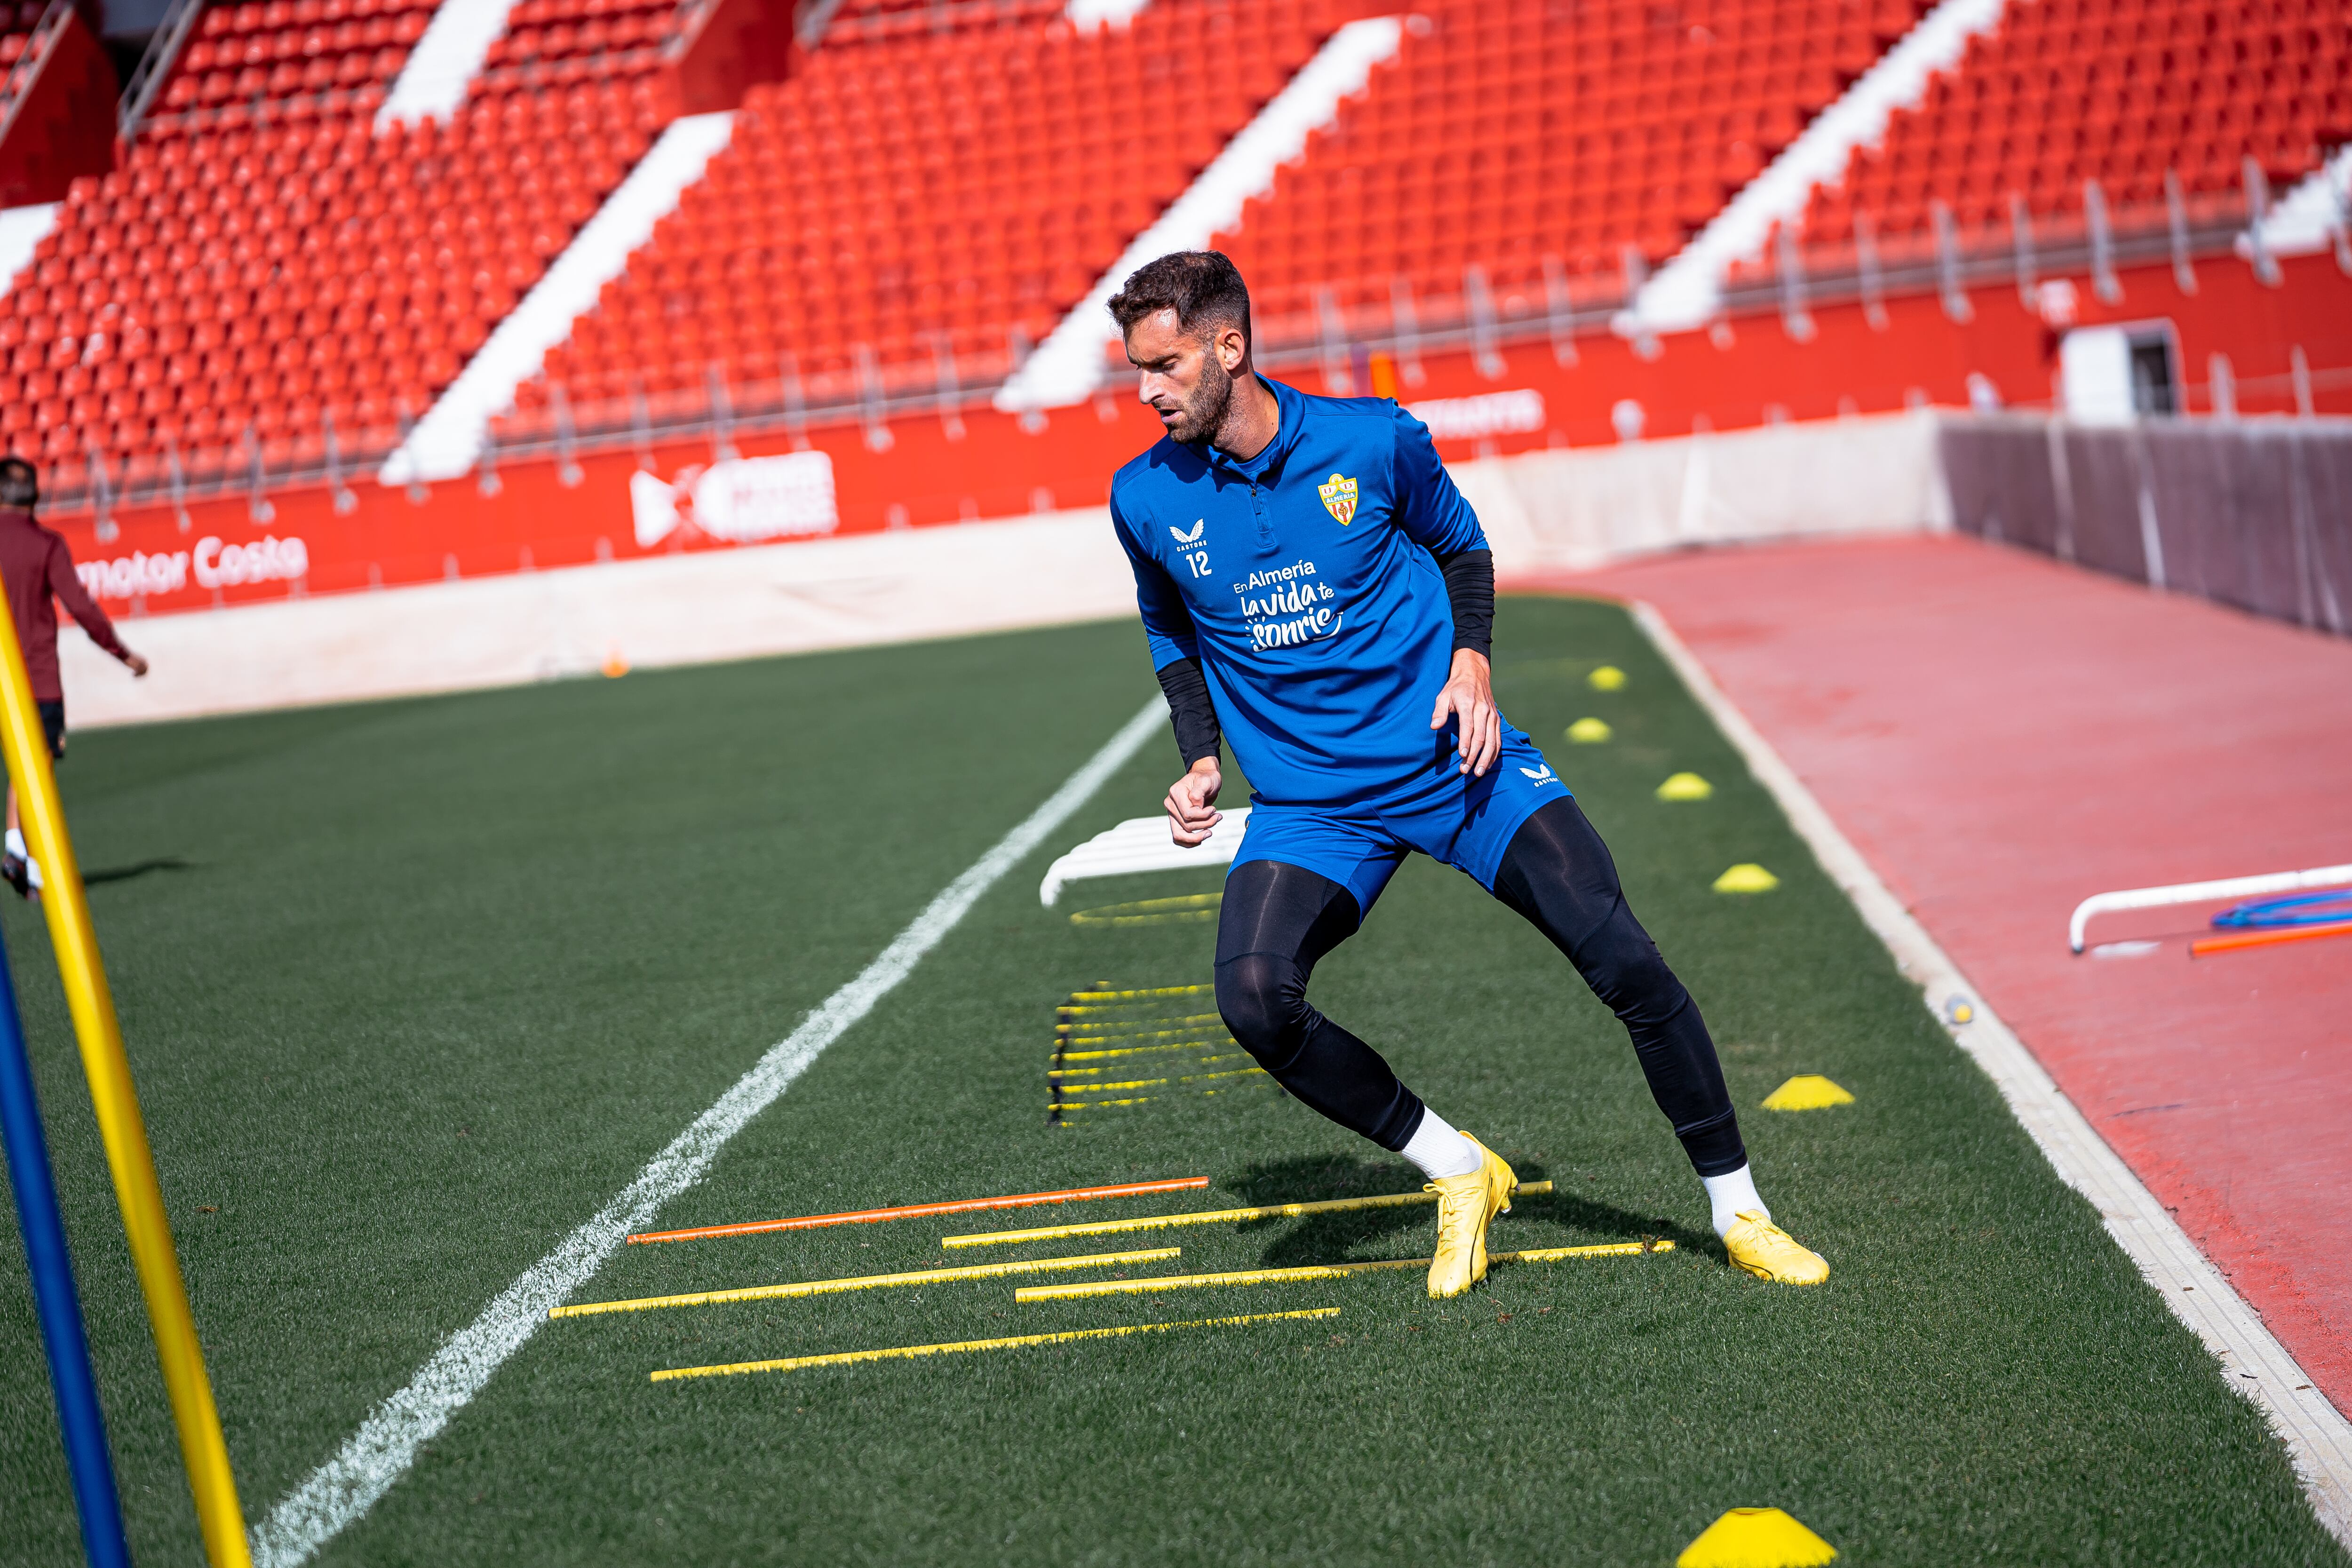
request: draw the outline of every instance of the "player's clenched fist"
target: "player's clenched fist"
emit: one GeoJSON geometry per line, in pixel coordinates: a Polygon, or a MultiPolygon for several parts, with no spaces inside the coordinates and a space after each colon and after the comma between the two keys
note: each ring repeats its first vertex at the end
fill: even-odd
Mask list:
{"type": "Polygon", "coordinates": [[[1202,757],[1170,788],[1163,804],[1171,820],[1171,836],[1175,843],[1187,848],[1204,843],[1223,816],[1213,806],[1223,783],[1216,757],[1202,757]]]}

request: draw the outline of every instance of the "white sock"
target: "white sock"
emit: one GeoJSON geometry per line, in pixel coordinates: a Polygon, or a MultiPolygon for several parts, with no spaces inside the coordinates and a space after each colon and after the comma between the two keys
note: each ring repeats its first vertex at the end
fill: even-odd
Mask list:
{"type": "Polygon", "coordinates": [[[1475,1173],[1482,1163],[1479,1149],[1426,1105],[1422,1121],[1402,1152],[1432,1181],[1475,1173]]]}
{"type": "Polygon", "coordinates": [[[1744,1163],[1736,1170],[1720,1175],[1701,1178],[1712,1207],[1712,1226],[1719,1238],[1726,1234],[1742,1212],[1761,1213],[1769,1222],[1769,1213],[1757,1191],[1749,1164],[1744,1163]]]}
{"type": "Polygon", "coordinates": [[[6,852],[20,858],[30,859],[29,852],[20,828],[11,827],[5,830],[5,843],[6,852]]]}

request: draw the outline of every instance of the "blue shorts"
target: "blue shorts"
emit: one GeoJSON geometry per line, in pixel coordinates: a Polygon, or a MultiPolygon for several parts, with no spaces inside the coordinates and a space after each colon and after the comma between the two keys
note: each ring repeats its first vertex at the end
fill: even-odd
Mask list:
{"type": "Polygon", "coordinates": [[[1255,801],[1234,867],[1255,861],[1274,861],[1310,869],[1349,889],[1361,916],[1367,914],[1406,855],[1414,849],[1471,876],[1490,892],[1512,838],[1534,811],[1571,795],[1528,735],[1506,722],[1499,758],[1482,778],[1460,774],[1455,762],[1428,784],[1370,802],[1343,805],[1290,805],[1255,801]]]}

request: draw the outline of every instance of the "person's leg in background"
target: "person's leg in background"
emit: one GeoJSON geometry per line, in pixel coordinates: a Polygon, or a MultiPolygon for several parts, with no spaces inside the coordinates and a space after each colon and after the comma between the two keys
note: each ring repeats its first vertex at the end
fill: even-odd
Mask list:
{"type": "MultiPolygon", "coordinates": [[[[6,789],[5,835],[5,848],[0,850],[0,877],[22,897],[36,900],[43,884],[38,863],[32,858],[21,830],[16,790],[13,779],[6,789]]],[[[63,701],[37,701],[52,762],[61,760],[65,750],[65,716],[63,701]]]]}

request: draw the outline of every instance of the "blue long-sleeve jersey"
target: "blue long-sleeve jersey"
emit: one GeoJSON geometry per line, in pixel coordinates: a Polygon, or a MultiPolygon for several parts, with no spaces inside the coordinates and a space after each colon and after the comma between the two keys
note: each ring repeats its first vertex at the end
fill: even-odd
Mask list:
{"type": "Polygon", "coordinates": [[[1200,659],[1225,738],[1260,801],[1278,805],[1343,805],[1412,796],[1457,780],[1452,731],[1432,731],[1428,717],[1450,670],[1454,626],[1437,556],[1486,546],[1478,521],[1440,463],[1427,428],[1389,399],[1315,397],[1267,379],[1280,409],[1277,435],[1248,462],[1166,437],[1119,470],[1112,484],[1110,513],[1130,561],[1155,669],[1187,656],[1200,659]]]}

